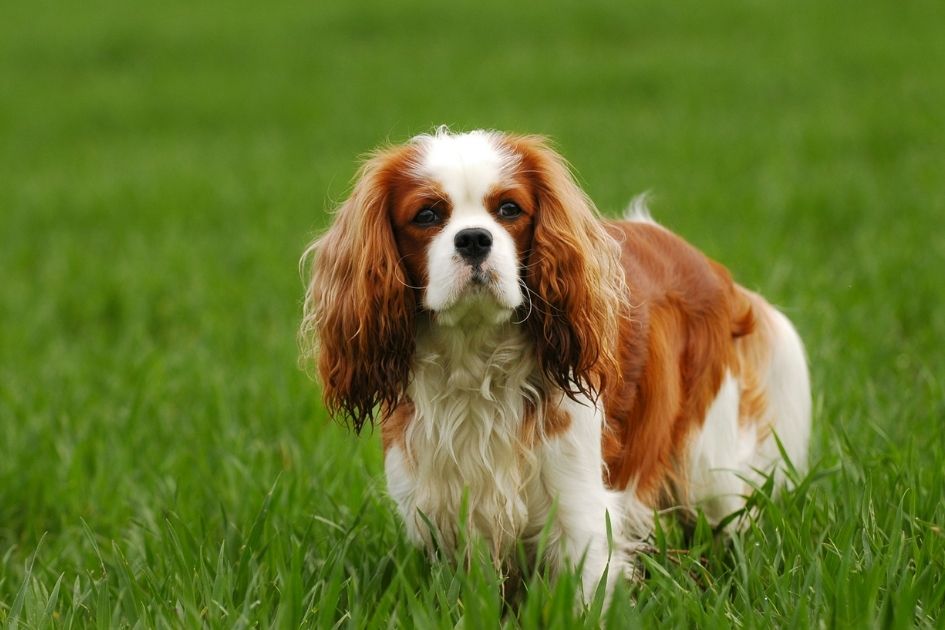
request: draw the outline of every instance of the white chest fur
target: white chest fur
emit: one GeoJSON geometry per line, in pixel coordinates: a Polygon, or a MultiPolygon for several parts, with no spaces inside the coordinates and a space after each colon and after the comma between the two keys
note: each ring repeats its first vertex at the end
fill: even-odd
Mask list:
{"type": "Polygon", "coordinates": [[[430,327],[418,335],[413,378],[408,393],[415,406],[415,418],[408,424],[402,445],[389,448],[385,463],[390,493],[400,507],[411,539],[429,544],[430,530],[422,515],[434,526],[441,542],[453,548],[461,513],[466,515],[465,527],[489,541],[495,553],[505,552],[536,523],[539,528],[545,517],[549,498],[535,495],[540,492],[538,452],[523,447],[523,423],[529,406],[535,410],[539,404],[536,368],[526,337],[512,323],[477,327],[464,322],[464,327],[430,327]]]}
{"type": "Polygon", "coordinates": [[[619,574],[628,574],[622,525],[627,516],[625,509],[639,506],[639,501],[604,488],[601,453],[602,408],[588,400],[573,401],[556,391],[549,402],[539,395],[539,373],[527,336],[513,323],[484,322],[480,327],[464,319],[462,326],[430,327],[419,332],[409,394],[416,410],[402,437],[388,448],[385,462],[389,492],[399,506],[410,539],[431,548],[431,528],[444,548],[455,551],[459,526],[489,542],[495,560],[507,560],[517,540],[529,541],[550,524],[546,559],[553,568],[582,565],[582,584],[587,602],[609,564],[608,588],[619,574]],[[554,406],[570,419],[566,429],[547,439],[540,434],[545,406],[554,406]],[[616,548],[608,548],[608,522],[612,523],[616,548]]]}

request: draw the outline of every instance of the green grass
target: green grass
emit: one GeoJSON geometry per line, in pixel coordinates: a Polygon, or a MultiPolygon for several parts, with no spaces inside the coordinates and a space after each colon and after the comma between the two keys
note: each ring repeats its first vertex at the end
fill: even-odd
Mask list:
{"type": "Polygon", "coordinates": [[[593,627],[601,623],[595,610],[582,617],[573,609],[574,576],[553,582],[534,574],[518,603],[504,609],[494,573],[481,561],[457,570],[410,550],[384,491],[378,435],[355,437],[327,422],[315,388],[297,367],[295,336],[302,290],[296,259],[347,188],[358,155],[387,139],[397,141],[445,122],[459,128],[487,127],[552,135],[604,212],[617,213],[633,194],[650,188],[656,215],[786,309],[808,344],[815,391],[814,468],[799,490],[763,505],[763,520],[727,545],[700,529],[689,544],[671,522],[658,536],[646,583],[619,591],[604,623],[651,626],[939,626],[945,622],[945,281],[945,5],[934,1],[548,3],[529,7],[498,1],[429,5],[417,2],[199,3],[5,2],[0,13],[0,623],[26,627],[137,626],[340,626],[593,627]]]}

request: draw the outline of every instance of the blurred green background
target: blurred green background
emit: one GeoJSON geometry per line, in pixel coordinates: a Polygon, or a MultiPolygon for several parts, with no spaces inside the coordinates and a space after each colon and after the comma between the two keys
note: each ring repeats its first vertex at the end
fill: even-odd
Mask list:
{"type": "Polygon", "coordinates": [[[787,310],[808,344],[815,389],[814,471],[803,489],[769,506],[764,523],[730,545],[698,537],[685,554],[652,559],[651,580],[614,606],[607,623],[846,624],[935,625],[944,605],[945,437],[943,274],[945,246],[945,5],[938,1],[868,2],[474,2],[140,3],[94,0],[87,2],[6,2],[0,11],[0,621],[28,625],[418,625],[551,626],[577,622],[566,584],[539,582],[520,609],[503,609],[490,575],[429,566],[406,545],[384,493],[377,435],[356,439],[325,419],[316,389],[298,368],[295,335],[302,293],[298,256],[348,190],[359,154],[445,123],[458,130],[482,127],[550,135],[605,214],[617,215],[633,194],[651,190],[654,214],[787,310]]]}

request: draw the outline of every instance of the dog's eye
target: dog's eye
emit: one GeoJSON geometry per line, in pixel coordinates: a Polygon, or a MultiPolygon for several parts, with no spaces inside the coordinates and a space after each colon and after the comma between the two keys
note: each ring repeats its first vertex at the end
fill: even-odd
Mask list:
{"type": "Polygon", "coordinates": [[[417,213],[413,219],[413,223],[422,226],[429,226],[437,223],[440,219],[439,215],[435,209],[431,207],[424,207],[417,213]]]}
{"type": "Polygon", "coordinates": [[[510,219],[518,217],[522,212],[521,208],[516,203],[509,201],[501,203],[498,209],[498,214],[501,218],[510,219]]]}

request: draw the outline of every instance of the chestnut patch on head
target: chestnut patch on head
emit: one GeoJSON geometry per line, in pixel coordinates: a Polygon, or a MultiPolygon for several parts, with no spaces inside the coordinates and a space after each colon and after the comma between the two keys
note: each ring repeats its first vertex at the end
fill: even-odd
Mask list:
{"type": "Polygon", "coordinates": [[[524,270],[527,256],[532,244],[534,215],[536,206],[535,199],[536,191],[531,180],[523,173],[517,170],[508,180],[490,190],[483,201],[484,206],[496,219],[500,226],[508,232],[514,241],[520,258],[520,268],[524,270]],[[517,211],[513,215],[503,216],[503,207],[508,214],[508,206],[514,206],[517,211]]]}
{"type": "Polygon", "coordinates": [[[410,286],[416,291],[421,291],[428,283],[427,252],[431,242],[448,220],[452,209],[448,196],[433,182],[424,180],[409,172],[404,172],[397,180],[392,190],[390,206],[390,219],[397,248],[406,271],[410,286]]]}

